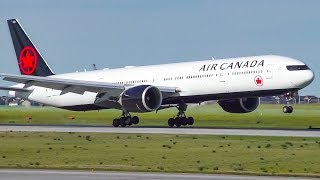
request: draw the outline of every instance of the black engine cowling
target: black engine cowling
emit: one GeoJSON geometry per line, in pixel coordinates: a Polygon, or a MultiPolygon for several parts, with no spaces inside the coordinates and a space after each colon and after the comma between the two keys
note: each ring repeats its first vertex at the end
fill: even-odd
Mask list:
{"type": "Polygon", "coordinates": [[[222,100],[218,101],[219,105],[221,106],[224,111],[231,113],[248,113],[253,111],[258,107],[259,103],[259,101],[257,97],[253,97],[251,98],[242,98],[236,99],[222,100]]]}
{"type": "Polygon", "coordinates": [[[141,86],[136,86],[125,90],[121,96],[120,102],[121,104],[124,108],[125,109],[130,112],[149,112],[157,110],[161,105],[162,103],[162,94],[160,90],[156,87],[148,85],[139,85],[141,86]]]}

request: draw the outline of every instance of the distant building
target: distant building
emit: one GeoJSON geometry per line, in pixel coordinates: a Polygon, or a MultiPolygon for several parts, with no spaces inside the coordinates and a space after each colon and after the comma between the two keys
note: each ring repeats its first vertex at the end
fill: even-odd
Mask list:
{"type": "Polygon", "coordinates": [[[29,101],[25,101],[27,100],[21,102],[22,107],[23,106],[30,107],[31,106],[31,102],[29,101]]]}

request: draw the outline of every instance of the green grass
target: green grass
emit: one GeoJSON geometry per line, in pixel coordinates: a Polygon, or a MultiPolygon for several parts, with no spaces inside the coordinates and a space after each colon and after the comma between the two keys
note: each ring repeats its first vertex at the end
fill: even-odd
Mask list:
{"type": "Polygon", "coordinates": [[[314,176],[320,177],[320,160],[319,156],[320,148],[320,138],[269,137],[233,136],[189,135],[122,134],[94,133],[45,133],[15,132],[1,132],[0,135],[1,146],[0,151],[0,168],[41,168],[64,169],[108,170],[164,172],[186,172],[209,173],[250,174],[275,175],[314,176]]]}
{"type": "MultiPolygon", "coordinates": [[[[232,114],[225,112],[216,104],[215,105],[195,106],[191,106],[188,108],[187,115],[195,118],[195,126],[235,127],[260,128],[320,128],[320,104],[300,105],[294,105],[295,109],[293,114],[286,114],[282,113],[282,105],[261,105],[255,112],[244,114],[232,114]]],[[[92,111],[88,112],[76,112],[47,107],[43,108],[26,108],[16,107],[12,108],[4,107],[0,107],[0,123],[19,124],[23,124],[27,123],[34,124],[81,124],[104,125],[111,125],[114,118],[119,116],[122,112],[115,110],[92,111]],[[72,120],[68,118],[70,115],[76,118],[72,120]],[[31,121],[26,117],[32,117],[31,121]]],[[[174,116],[177,112],[176,108],[173,108],[160,111],[156,114],[155,112],[148,113],[132,114],[140,117],[140,125],[167,126],[167,119],[174,116]]]]}

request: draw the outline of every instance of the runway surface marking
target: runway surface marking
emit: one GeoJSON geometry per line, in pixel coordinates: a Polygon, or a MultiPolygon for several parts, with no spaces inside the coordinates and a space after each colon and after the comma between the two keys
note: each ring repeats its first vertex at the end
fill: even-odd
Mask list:
{"type": "Polygon", "coordinates": [[[25,170],[1,169],[0,174],[1,180],[13,180],[11,179],[20,180],[44,180],[42,179],[51,180],[57,180],[55,179],[64,180],[106,180],[104,179],[113,180],[149,180],[192,180],[196,179],[203,180],[255,180],[287,180],[291,179],[298,180],[309,180],[312,178],[299,178],[287,177],[283,177],[259,176],[250,176],[242,175],[244,176],[232,175],[217,175],[195,174],[185,174],[163,173],[157,173],[123,172],[93,172],[77,171],[43,170],[25,170]]]}
{"type": "Polygon", "coordinates": [[[98,126],[100,127],[88,126],[53,126],[40,126],[42,125],[37,126],[33,125],[29,126],[24,126],[4,125],[0,126],[0,131],[16,131],[33,132],[84,132],[107,133],[126,133],[159,134],[181,134],[204,135],[231,135],[254,136],[265,136],[300,137],[320,137],[320,130],[278,130],[264,129],[266,130],[258,129],[219,129],[197,128],[162,128],[130,127],[124,128],[106,127],[98,126]]]}

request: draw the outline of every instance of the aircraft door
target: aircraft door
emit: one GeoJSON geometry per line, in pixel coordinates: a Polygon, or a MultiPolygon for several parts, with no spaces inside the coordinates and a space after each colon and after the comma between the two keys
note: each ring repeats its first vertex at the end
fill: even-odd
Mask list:
{"type": "Polygon", "coordinates": [[[266,75],[267,80],[268,79],[272,79],[273,77],[274,65],[273,64],[269,64],[268,66],[267,64],[266,75]]]}
{"type": "Polygon", "coordinates": [[[226,82],[225,78],[225,74],[222,72],[221,72],[217,75],[219,75],[219,81],[222,82],[226,82]]]}

